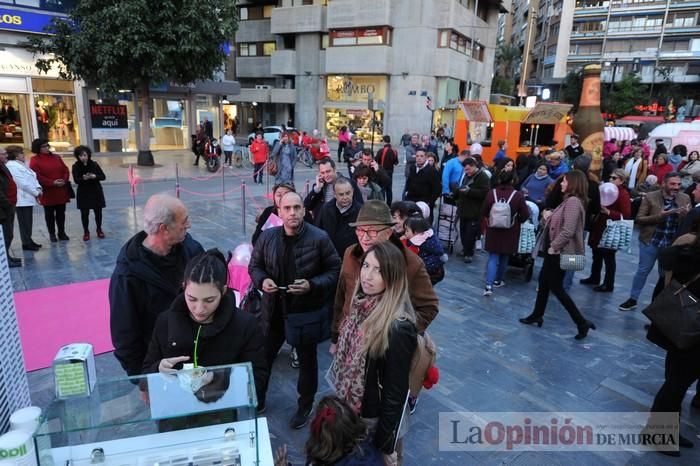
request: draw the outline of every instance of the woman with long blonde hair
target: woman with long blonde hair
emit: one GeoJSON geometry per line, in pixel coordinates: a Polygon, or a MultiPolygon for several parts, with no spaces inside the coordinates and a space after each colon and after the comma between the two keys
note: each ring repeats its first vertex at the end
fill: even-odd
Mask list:
{"type": "Polygon", "coordinates": [[[329,380],[339,396],[348,402],[353,410],[368,421],[374,444],[385,456],[385,464],[397,464],[397,445],[399,425],[409,391],[409,374],[412,360],[417,344],[417,334],[415,324],[415,312],[410,301],[403,256],[397,247],[389,242],[383,242],[368,249],[362,259],[360,274],[348,314],[340,326],[337,350],[329,372],[329,380]]]}

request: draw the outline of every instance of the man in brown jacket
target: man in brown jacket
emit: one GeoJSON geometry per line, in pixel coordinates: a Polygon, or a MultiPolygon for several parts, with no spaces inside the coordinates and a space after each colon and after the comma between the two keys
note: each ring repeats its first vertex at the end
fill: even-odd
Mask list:
{"type": "MultiPolygon", "coordinates": [[[[638,299],[645,284],[648,276],[657,261],[660,250],[670,246],[675,237],[681,220],[690,210],[690,200],[689,196],[681,192],[681,178],[678,172],[670,172],[664,176],[661,190],[650,192],[644,197],[635,221],[639,228],[639,264],[633,280],[629,299],[619,306],[620,311],[628,311],[636,308],[638,299]]],[[[659,266],[659,276],[663,274],[659,266]]]]}
{"type": "Polygon", "coordinates": [[[354,289],[359,278],[361,265],[361,258],[365,251],[374,245],[385,241],[392,241],[404,254],[406,261],[406,269],[410,299],[415,310],[417,320],[416,325],[418,332],[423,332],[434,319],[438,313],[438,299],[434,291],[422,259],[417,255],[404,247],[402,243],[394,236],[392,227],[395,223],[391,216],[389,208],[384,202],[376,200],[368,200],[360,210],[356,222],[349,225],[354,226],[358,240],[358,244],[348,247],[344,254],[338,285],[336,291],[331,332],[331,353],[335,352],[339,328],[349,309],[354,289]]]}

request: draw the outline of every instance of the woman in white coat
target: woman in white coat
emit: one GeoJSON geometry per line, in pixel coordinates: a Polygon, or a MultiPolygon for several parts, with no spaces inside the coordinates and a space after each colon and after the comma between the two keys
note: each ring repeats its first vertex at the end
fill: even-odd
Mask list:
{"type": "Polygon", "coordinates": [[[8,160],[6,166],[10,172],[17,187],[17,193],[16,216],[19,227],[23,250],[36,251],[42,246],[34,242],[32,238],[33,220],[33,207],[38,204],[37,197],[41,195],[42,189],[37,179],[35,172],[29,168],[25,162],[25,158],[23,148],[19,146],[14,145],[6,147],[8,160]]]}

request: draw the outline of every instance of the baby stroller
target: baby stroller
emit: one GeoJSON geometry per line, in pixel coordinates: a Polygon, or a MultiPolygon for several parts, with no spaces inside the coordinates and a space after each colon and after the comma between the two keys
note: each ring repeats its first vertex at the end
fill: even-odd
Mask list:
{"type": "Polygon", "coordinates": [[[509,259],[509,266],[516,268],[522,269],[523,277],[526,282],[530,282],[533,276],[534,268],[534,261],[532,254],[535,244],[537,229],[539,222],[539,208],[534,202],[526,201],[530,212],[530,219],[521,225],[521,231],[519,243],[518,253],[511,255],[509,259]]]}
{"type": "Polygon", "coordinates": [[[458,222],[459,220],[457,208],[455,205],[445,202],[441,196],[438,210],[438,214],[435,229],[438,238],[442,243],[448,253],[449,254],[453,253],[455,244],[459,237],[458,222]]]}

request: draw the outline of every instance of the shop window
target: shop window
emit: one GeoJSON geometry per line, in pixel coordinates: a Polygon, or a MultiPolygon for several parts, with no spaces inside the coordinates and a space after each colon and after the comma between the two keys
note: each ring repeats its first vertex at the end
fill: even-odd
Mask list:
{"type": "Polygon", "coordinates": [[[27,95],[19,94],[0,94],[0,144],[4,146],[9,145],[29,146],[31,140],[29,128],[30,128],[29,119],[30,112],[27,95]]]}
{"type": "Polygon", "coordinates": [[[539,124],[520,124],[520,146],[525,147],[530,147],[535,145],[540,146],[547,146],[551,145],[554,137],[555,125],[539,124]]]}
{"type": "Polygon", "coordinates": [[[55,151],[70,151],[76,146],[80,144],[76,108],[75,97],[66,95],[34,94],[34,109],[37,120],[38,130],[38,137],[48,139],[55,151]]]}
{"type": "Polygon", "coordinates": [[[263,43],[263,55],[266,56],[271,56],[276,49],[276,45],[275,42],[267,42],[263,43]]]}
{"type": "Polygon", "coordinates": [[[372,113],[366,109],[359,108],[355,109],[335,108],[327,108],[325,111],[325,124],[326,134],[337,134],[341,127],[345,126],[359,138],[363,139],[366,144],[370,143],[374,133],[374,143],[380,143],[383,132],[383,112],[375,112],[375,119],[372,118],[372,113]]]}

